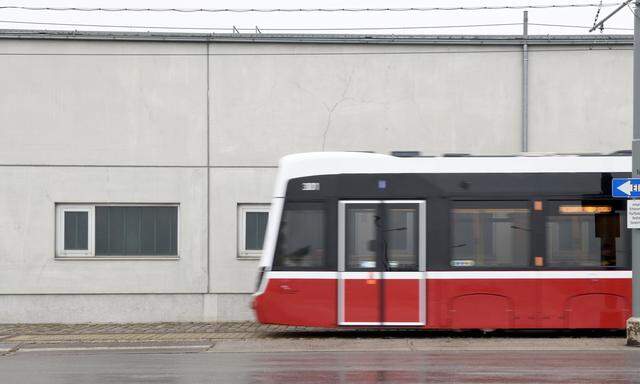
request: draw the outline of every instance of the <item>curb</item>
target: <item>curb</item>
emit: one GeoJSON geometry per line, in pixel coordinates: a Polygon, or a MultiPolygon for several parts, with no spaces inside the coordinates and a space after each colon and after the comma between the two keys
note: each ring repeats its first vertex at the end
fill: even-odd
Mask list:
{"type": "Polygon", "coordinates": [[[143,351],[147,352],[152,351],[158,353],[166,352],[181,353],[189,353],[204,352],[210,350],[214,345],[214,343],[202,343],[178,342],[172,343],[150,342],[130,342],[122,343],[113,342],[109,343],[56,343],[52,344],[46,343],[37,343],[22,345],[15,351],[21,353],[25,352],[29,353],[36,352],[54,352],[103,351],[128,351],[130,352],[143,351]]]}
{"type": "Polygon", "coordinates": [[[0,356],[4,356],[15,352],[21,347],[21,343],[0,343],[0,356]]]}
{"type": "Polygon", "coordinates": [[[217,340],[239,340],[260,338],[260,335],[248,333],[227,333],[218,332],[214,333],[138,333],[110,334],[106,333],[92,334],[25,334],[10,336],[2,341],[6,343],[50,344],[67,343],[132,343],[139,342],[143,343],[158,342],[170,343],[175,342],[191,342],[217,340]]]}

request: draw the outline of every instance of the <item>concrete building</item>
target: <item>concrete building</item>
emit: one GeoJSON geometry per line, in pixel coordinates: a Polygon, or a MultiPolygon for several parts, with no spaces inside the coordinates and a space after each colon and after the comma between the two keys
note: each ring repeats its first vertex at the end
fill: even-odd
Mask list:
{"type": "Polygon", "coordinates": [[[385,153],[394,150],[417,150],[431,154],[449,153],[501,154],[521,152],[525,127],[528,152],[609,152],[630,148],[632,112],[632,36],[549,36],[529,38],[528,83],[524,83],[523,39],[517,36],[434,36],[206,35],[0,31],[0,322],[121,322],[250,320],[250,295],[254,288],[260,230],[270,198],[278,159],[285,154],[308,151],[363,150],[385,153]]]}

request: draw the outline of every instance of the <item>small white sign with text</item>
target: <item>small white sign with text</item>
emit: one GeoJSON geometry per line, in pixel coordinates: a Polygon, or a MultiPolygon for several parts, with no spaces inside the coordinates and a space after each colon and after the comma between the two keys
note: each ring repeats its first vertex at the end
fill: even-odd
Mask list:
{"type": "Polygon", "coordinates": [[[640,228],[640,200],[627,200],[627,229],[633,229],[640,228]]]}

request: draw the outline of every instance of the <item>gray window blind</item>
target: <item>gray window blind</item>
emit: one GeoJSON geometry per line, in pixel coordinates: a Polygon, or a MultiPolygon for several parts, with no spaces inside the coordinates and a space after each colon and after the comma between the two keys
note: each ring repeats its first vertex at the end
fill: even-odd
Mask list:
{"type": "Polygon", "coordinates": [[[246,222],[245,233],[245,246],[246,250],[262,250],[263,245],[268,218],[268,212],[247,212],[245,218],[246,222]]]}
{"type": "Polygon", "coordinates": [[[88,212],[80,212],[68,211],[64,213],[64,250],[86,250],[88,247],[88,212]]]}
{"type": "Polygon", "coordinates": [[[177,207],[117,206],[96,206],[95,211],[95,248],[96,256],[107,255],[148,256],[161,255],[177,255],[177,207]]]}

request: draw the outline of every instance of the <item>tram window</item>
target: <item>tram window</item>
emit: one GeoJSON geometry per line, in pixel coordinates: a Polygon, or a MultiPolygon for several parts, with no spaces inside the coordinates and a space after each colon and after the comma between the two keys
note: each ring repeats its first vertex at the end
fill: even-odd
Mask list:
{"type": "Polygon", "coordinates": [[[356,269],[374,269],[377,265],[377,255],[376,244],[378,219],[379,221],[378,211],[376,206],[357,206],[348,207],[346,211],[346,233],[345,237],[346,245],[346,265],[349,270],[356,269]]]}
{"type": "Polygon", "coordinates": [[[318,268],[326,265],[325,228],[325,212],[322,204],[316,203],[290,203],[285,206],[282,216],[275,257],[275,267],[318,268]]]}
{"type": "Polygon", "coordinates": [[[402,270],[409,271],[418,270],[418,209],[414,207],[412,208],[399,208],[389,207],[387,213],[387,218],[388,222],[385,230],[387,237],[387,252],[386,256],[389,270],[402,270]]]}
{"type": "Polygon", "coordinates": [[[451,216],[451,257],[450,266],[455,267],[482,267],[505,268],[530,266],[530,210],[525,202],[490,201],[474,202],[453,202],[451,216]]]}
{"type": "Polygon", "coordinates": [[[592,203],[577,201],[556,201],[550,203],[551,214],[547,216],[546,225],[546,246],[547,252],[545,264],[551,267],[603,267],[626,266],[628,257],[627,240],[627,231],[624,230],[625,212],[616,209],[613,204],[601,203],[592,203]]]}

